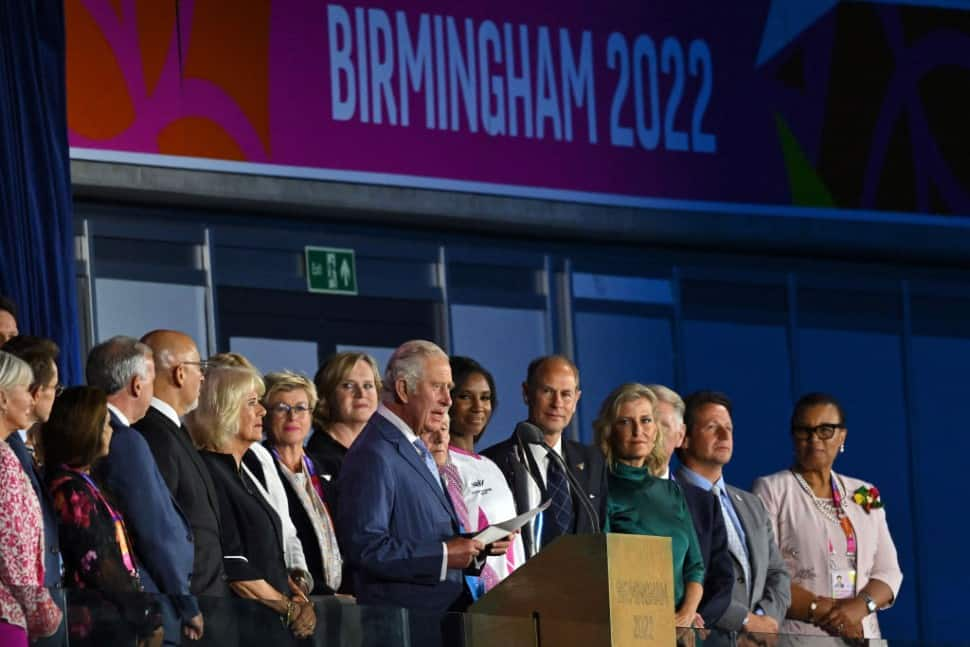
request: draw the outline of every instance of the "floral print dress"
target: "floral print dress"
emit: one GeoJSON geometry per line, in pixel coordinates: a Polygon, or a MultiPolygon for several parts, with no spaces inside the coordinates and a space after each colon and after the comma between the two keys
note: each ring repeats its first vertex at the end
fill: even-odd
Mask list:
{"type": "Polygon", "coordinates": [[[66,588],[78,590],[70,593],[69,629],[72,641],[89,641],[94,644],[129,644],[152,633],[161,623],[158,605],[144,592],[128,533],[123,520],[88,474],[65,465],[48,470],[47,482],[58,524],[58,530],[64,564],[64,583],[66,588]]]}

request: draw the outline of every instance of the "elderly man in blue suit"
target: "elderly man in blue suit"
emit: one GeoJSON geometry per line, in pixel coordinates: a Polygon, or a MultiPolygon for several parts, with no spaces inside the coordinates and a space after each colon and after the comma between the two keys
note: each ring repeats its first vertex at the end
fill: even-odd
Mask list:
{"type": "Polygon", "coordinates": [[[145,415],[153,396],[154,366],[152,349],[134,338],[118,336],[94,347],[89,354],[86,369],[87,384],[103,389],[108,395],[108,405],[113,433],[108,454],[96,467],[100,480],[117,501],[132,537],[134,550],[143,568],[140,574],[147,592],[164,594],[157,597],[162,606],[165,645],[178,645],[183,632],[188,638],[199,639],[203,632],[203,618],[196,599],[190,595],[190,581],[194,558],[194,548],[190,526],[173,499],[144,437],[130,426],[145,415]]]}
{"type": "MultiPolygon", "coordinates": [[[[345,557],[355,570],[357,599],[363,605],[390,605],[409,608],[411,615],[411,644],[430,645],[441,643],[439,624],[449,610],[460,609],[465,599],[463,570],[470,568],[485,548],[480,542],[460,536],[461,529],[429,451],[417,435],[426,428],[441,428],[451,404],[452,377],[447,355],[437,346],[429,341],[415,340],[404,343],[394,352],[387,365],[380,407],[347,453],[337,483],[339,495],[337,530],[345,557]]],[[[491,552],[505,552],[497,542],[491,552]]]]}

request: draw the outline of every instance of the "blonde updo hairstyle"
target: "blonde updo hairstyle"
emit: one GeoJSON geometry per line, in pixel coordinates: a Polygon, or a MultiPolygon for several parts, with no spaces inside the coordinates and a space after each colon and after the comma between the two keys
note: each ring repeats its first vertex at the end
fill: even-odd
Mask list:
{"type": "Polygon", "coordinates": [[[200,394],[198,407],[186,416],[186,424],[198,448],[214,451],[224,451],[239,430],[240,415],[249,391],[255,390],[259,398],[266,392],[263,380],[257,372],[251,369],[238,366],[217,365],[207,371],[200,394]]]}

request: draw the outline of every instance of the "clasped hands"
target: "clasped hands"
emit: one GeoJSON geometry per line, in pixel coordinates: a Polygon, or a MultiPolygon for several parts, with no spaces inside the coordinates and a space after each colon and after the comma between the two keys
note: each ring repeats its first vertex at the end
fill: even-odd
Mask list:
{"type": "Polygon", "coordinates": [[[287,625],[297,638],[307,638],[314,633],[316,625],[316,616],[313,604],[308,598],[304,587],[290,577],[288,583],[292,594],[288,601],[287,625]]]}
{"type": "Polygon", "coordinates": [[[816,598],[817,606],[814,623],[828,633],[834,636],[839,636],[847,638],[863,638],[862,620],[869,613],[864,601],[859,598],[836,599],[823,597],[816,598]]]}
{"type": "Polygon", "coordinates": [[[513,542],[516,531],[502,539],[486,545],[479,541],[469,538],[458,536],[446,541],[447,555],[447,568],[462,569],[468,568],[473,563],[474,559],[480,556],[483,552],[488,556],[496,556],[505,554],[513,542]]]}

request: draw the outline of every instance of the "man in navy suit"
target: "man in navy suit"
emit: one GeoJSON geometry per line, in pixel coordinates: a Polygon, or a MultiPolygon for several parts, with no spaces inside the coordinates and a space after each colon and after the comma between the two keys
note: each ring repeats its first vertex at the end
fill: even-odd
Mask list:
{"type": "Polygon", "coordinates": [[[113,432],[108,454],[96,468],[101,481],[118,503],[132,537],[133,549],[142,567],[140,574],[147,592],[164,594],[157,597],[162,606],[165,644],[179,645],[182,632],[194,639],[202,636],[203,620],[196,599],[189,594],[194,552],[191,529],[172,497],[144,437],[130,426],[145,415],[152,398],[155,373],[152,350],[146,345],[130,337],[117,336],[94,347],[89,354],[86,370],[88,384],[102,389],[108,394],[108,404],[113,432]]]}
{"type": "Polygon", "coordinates": [[[415,340],[403,343],[387,362],[381,404],[345,457],[337,483],[339,497],[337,529],[342,549],[355,574],[357,600],[364,605],[392,605],[410,609],[412,645],[440,644],[439,624],[449,609],[459,609],[464,596],[463,569],[469,568],[485,548],[480,542],[459,536],[460,526],[429,451],[417,435],[426,428],[441,428],[451,404],[452,375],[447,355],[437,346],[429,341],[415,340]]]}
{"type": "MultiPolygon", "coordinates": [[[[729,606],[734,584],[734,571],[728,548],[727,531],[716,500],[710,493],[690,483],[674,479],[679,485],[687,503],[699,541],[705,568],[704,591],[698,610],[704,621],[706,627],[713,627],[729,606]]],[[[680,447],[686,432],[684,421],[685,404],[679,394],[663,385],[651,384],[648,388],[658,397],[654,415],[662,435],[667,463],[662,478],[670,478],[669,464],[675,449],[680,447]]]]}
{"type": "Polygon", "coordinates": [[[604,458],[599,448],[587,446],[562,436],[573,418],[581,393],[578,367],[570,360],[560,354],[535,358],[528,366],[526,379],[522,386],[523,399],[528,408],[528,422],[542,430],[545,444],[563,459],[572,476],[586,493],[575,491],[555,457],[542,445],[523,440],[516,432],[508,439],[485,450],[483,454],[494,461],[506,477],[520,514],[534,508],[547,499],[551,502],[550,507],[521,530],[527,558],[532,557],[543,547],[561,535],[595,533],[600,531],[605,521],[607,498],[607,476],[604,458]],[[588,497],[589,507],[581,498],[588,497]]]}

